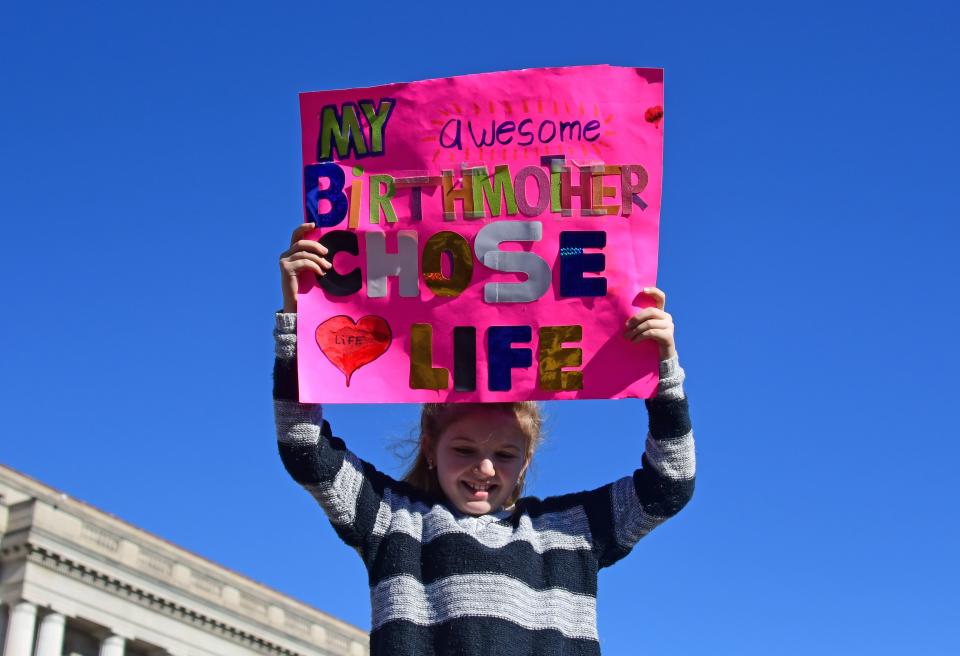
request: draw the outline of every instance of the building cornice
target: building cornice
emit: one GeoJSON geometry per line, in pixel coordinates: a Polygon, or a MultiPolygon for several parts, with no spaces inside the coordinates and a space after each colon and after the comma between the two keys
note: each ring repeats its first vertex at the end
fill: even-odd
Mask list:
{"type": "Polygon", "coordinates": [[[263,653],[290,656],[304,656],[321,651],[332,654],[365,652],[369,638],[365,631],[153,535],[86,504],[71,499],[0,465],[0,485],[15,493],[0,509],[2,516],[0,551],[4,567],[24,561],[110,592],[119,597],[263,653]]]}
{"type": "MultiPolygon", "coordinates": [[[[167,577],[173,564],[182,564],[195,573],[198,581],[205,578],[210,581],[210,587],[231,587],[271,604],[278,605],[313,622],[320,622],[328,626],[336,626],[343,632],[355,640],[367,635],[357,627],[313,606],[291,597],[273,588],[182,547],[83,501],[72,497],[5,465],[0,464],[0,482],[14,485],[24,494],[47,506],[68,514],[83,522],[83,529],[78,541],[94,546],[108,557],[122,550],[124,542],[136,544],[141,555],[137,569],[148,575],[167,577]]],[[[8,504],[10,511],[22,504],[8,504]]]]}
{"type": "Polygon", "coordinates": [[[155,612],[164,614],[170,617],[264,654],[275,656],[307,656],[305,652],[296,651],[208,615],[175,602],[157,594],[126,582],[39,546],[28,543],[21,543],[3,549],[4,560],[23,557],[29,562],[95,587],[155,612]]]}

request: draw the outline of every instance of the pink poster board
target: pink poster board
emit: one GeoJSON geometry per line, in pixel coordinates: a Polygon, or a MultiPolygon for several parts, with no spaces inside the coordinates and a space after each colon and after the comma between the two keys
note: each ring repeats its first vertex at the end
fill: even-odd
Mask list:
{"type": "Polygon", "coordinates": [[[455,402],[650,397],[658,384],[658,354],[654,343],[629,344],[622,335],[627,317],[651,303],[640,291],[656,283],[663,144],[663,75],[660,69],[586,66],[489,73],[357,89],[301,93],[305,218],[319,227],[308,236],[329,247],[335,269],[323,278],[302,279],[298,308],[298,365],[302,402],[455,402]]]}

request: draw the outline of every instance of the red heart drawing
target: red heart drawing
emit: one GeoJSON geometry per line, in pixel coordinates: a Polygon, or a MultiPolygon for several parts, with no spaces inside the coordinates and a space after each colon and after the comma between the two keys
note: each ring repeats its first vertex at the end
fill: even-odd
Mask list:
{"type": "Polygon", "coordinates": [[[330,318],[318,325],[315,335],[318,346],[324,354],[346,377],[346,385],[349,387],[351,377],[356,370],[380,357],[389,348],[392,338],[392,334],[389,324],[379,316],[367,315],[354,322],[352,318],[345,315],[338,315],[330,318]]]}

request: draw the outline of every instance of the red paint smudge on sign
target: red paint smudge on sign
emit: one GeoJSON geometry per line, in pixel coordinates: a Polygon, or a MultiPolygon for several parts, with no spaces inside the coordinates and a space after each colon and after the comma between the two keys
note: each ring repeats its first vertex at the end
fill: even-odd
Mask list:
{"type": "Polygon", "coordinates": [[[650,107],[646,111],[644,117],[647,122],[652,123],[658,127],[661,120],[663,119],[664,113],[663,107],[659,105],[650,107]]]}

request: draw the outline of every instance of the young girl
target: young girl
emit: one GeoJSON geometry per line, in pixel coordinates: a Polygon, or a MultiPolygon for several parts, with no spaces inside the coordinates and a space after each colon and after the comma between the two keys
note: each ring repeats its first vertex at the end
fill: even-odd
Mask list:
{"type": "Polygon", "coordinates": [[[524,477],[540,435],[540,419],[536,403],[430,404],[423,407],[419,453],[404,481],[396,481],[353,455],[322,418],[320,405],[299,403],[295,357],[297,274],[306,271],[322,276],[331,266],[320,243],[301,239],[314,225],[308,223],[295,230],[290,248],[280,259],[284,307],[277,315],[274,399],[280,456],[290,475],[319,501],[341,539],[359,552],[367,568],[372,600],[371,655],[435,655],[595,655],[600,653],[596,624],[597,571],[624,557],[641,537],[681,509],[691,497],[694,485],[694,451],[690,424],[674,342],[672,318],[663,309],[665,295],[654,287],[644,290],[657,301],[657,307],[642,310],[627,320],[624,337],[633,341],[652,339],[661,347],[660,382],[656,397],[646,401],[650,426],[640,470],[595,490],[547,498],[521,497],[524,477]]]}

